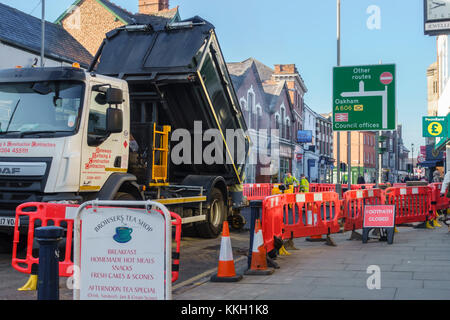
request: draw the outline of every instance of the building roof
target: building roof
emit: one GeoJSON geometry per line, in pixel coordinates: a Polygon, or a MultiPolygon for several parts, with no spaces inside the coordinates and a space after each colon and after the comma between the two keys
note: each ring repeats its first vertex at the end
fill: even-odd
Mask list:
{"type": "Polygon", "coordinates": [[[119,18],[123,19],[126,23],[130,24],[134,22],[134,14],[119,6],[115,4],[108,0],[99,0],[98,2],[104,6],[111,11],[115,15],[119,18]]]}
{"type": "MultiPolygon", "coordinates": [[[[108,0],[95,0],[100,4],[108,11],[125,24],[133,24],[137,23],[137,18],[141,14],[134,14],[119,6],[108,0]]],[[[178,6],[172,9],[164,10],[158,13],[153,15],[172,21],[180,21],[179,8],[178,6]]],[[[80,5],[83,0],[76,0],[68,9],[59,16],[55,22],[56,24],[60,24],[63,19],[72,12],[74,7],[80,5]]]]}
{"type": "MultiPolygon", "coordinates": [[[[41,20],[35,17],[13,8],[0,3],[0,37],[0,41],[12,46],[38,54],[40,54],[41,46],[41,20]]],[[[76,40],[64,29],[61,26],[45,21],[45,57],[68,62],[77,62],[84,67],[88,66],[93,58],[91,54],[76,40]]]]}
{"type": "MultiPolygon", "coordinates": [[[[275,82],[267,81],[263,83],[263,88],[266,95],[266,100],[269,112],[271,113],[275,112],[276,107],[279,100],[283,92],[287,93],[287,89],[286,82],[285,80],[275,82]]],[[[292,111],[291,108],[291,102],[288,96],[287,99],[289,106],[289,110],[292,111]]]]}
{"type": "Polygon", "coordinates": [[[255,67],[262,82],[270,80],[274,71],[274,70],[269,67],[265,65],[261,62],[251,57],[241,62],[235,62],[227,64],[229,72],[236,76],[240,76],[244,75],[247,70],[254,64],[255,67]]]}
{"type": "MultiPolygon", "coordinates": [[[[237,62],[227,63],[227,67],[234,86],[238,90],[246,76],[247,72],[253,68],[261,81],[261,85],[265,96],[265,105],[266,109],[269,113],[273,113],[284,89],[287,89],[285,80],[275,80],[271,78],[275,71],[261,62],[251,57],[241,62],[237,62]]],[[[289,105],[291,102],[289,98],[288,98],[289,105]]]]}

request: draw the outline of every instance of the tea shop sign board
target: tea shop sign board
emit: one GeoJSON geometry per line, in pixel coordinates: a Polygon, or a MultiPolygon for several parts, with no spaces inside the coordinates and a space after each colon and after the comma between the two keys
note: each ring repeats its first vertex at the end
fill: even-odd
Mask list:
{"type": "Polygon", "coordinates": [[[165,293],[165,217],[155,210],[151,210],[123,208],[103,208],[99,207],[86,209],[82,215],[81,235],[80,300],[163,300],[165,293]]]}

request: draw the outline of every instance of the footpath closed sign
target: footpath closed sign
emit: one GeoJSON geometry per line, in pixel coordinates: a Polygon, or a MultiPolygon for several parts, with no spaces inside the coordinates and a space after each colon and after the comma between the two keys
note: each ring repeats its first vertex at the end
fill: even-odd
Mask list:
{"type": "Polygon", "coordinates": [[[363,226],[363,243],[367,243],[369,236],[369,231],[374,228],[379,228],[386,231],[384,235],[384,231],[380,231],[380,240],[388,241],[388,244],[392,244],[394,235],[395,227],[395,205],[365,205],[364,209],[363,226]]]}
{"type": "Polygon", "coordinates": [[[395,226],[395,206],[391,205],[366,205],[364,211],[364,216],[363,227],[368,228],[387,228],[395,226]]]}
{"type": "Polygon", "coordinates": [[[166,246],[165,239],[165,217],[155,210],[133,209],[121,207],[111,208],[97,208],[89,208],[82,212],[81,254],[80,298],[86,300],[92,299],[99,300],[162,300],[165,296],[165,280],[166,269],[165,250],[166,246]]]}
{"type": "Polygon", "coordinates": [[[338,131],[371,131],[396,130],[396,68],[394,64],[387,64],[385,65],[375,65],[355,66],[335,67],[333,70],[333,130],[338,131]]]}

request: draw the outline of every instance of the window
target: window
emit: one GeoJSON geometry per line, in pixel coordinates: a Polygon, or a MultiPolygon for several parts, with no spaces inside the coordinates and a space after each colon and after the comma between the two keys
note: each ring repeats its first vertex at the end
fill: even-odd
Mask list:
{"type": "Polygon", "coordinates": [[[41,82],[29,83],[6,83],[0,85],[0,132],[8,136],[8,132],[17,134],[17,132],[25,133],[42,132],[39,134],[53,137],[58,136],[66,136],[74,134],[78,128],[79,116],[81,113],[81,108],[84,86],[82,83],[66,81],[50,81],[46,83],[41,82]]]}
{"type": "Polygon", "coordinates": [[[282,182],[284,178],[287,173],[290,172],[289,165],[289,159],[287,158],[280,157],[280,178],[282,182]]]}
{"type": "Polygon", "coordinates": [[[259,130],[261,126],[262,113],[262,109],[260,105],[258,104],[256,107],[256,113],[255,117],[256,121],[255,128],[257,130],[259,130]]]}
{"type": "Polygon", "coordinates": [[[246,102],[243,98],[240,100],[240,104],[242,113],[244,113],[244,110],[247,110],[246,102]]]}
{"type": "Polygon", "coordinates": [[[255,128],[256,123],[256,116],[254,115],[255,111],[254,99],[254,95],[252,92],[248,92],[248,97],[247,101],[248,105],[248,124],[250,128],[255,128]]]}
{"type": "Polygon", "coordinates": [[[92,91],[90,101],[90,106],[88,124],[88,145],[92,146],[94,145],[98,145],[106,139],[109,135],[106,129],[106,113],[109,106],[106,102],[106,97],[104,93],[100,92],[92,91]]]}
{"type": "Polygon", "coordinates": [[[286,120],[286,139],[290,140],[288,139],[292,138],[290,136],[290,121],[288,117],[286,120]]]}
{"type": "Polygon", "coordinates": [[[278,131],[280,128],[279,122],[279,118],[280,118],[278,114],[276,114],[275,117],[275,127],[278,131]]]}

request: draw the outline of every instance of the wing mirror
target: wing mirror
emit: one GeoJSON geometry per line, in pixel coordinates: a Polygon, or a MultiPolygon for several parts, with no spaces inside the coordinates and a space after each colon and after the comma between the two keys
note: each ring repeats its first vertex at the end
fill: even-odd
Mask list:
{"type": "Polygon", "coordinates": [[[111,107],[107,109],[106,118],[106,128],[107,132],[112,133],[118,133],[122,132],[123,128],[123,111],[117,108],[111,108],[111,107]]]}
{"type": "Polygon", "coordinates": [[[106,94],[106,102],[111,105],[117,105],[122,104],[123,100],[123,93],[121,89],[113,88],[112,89],[111,87],[107,89],[106,94]]]}

